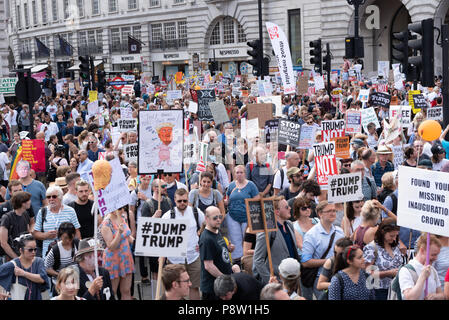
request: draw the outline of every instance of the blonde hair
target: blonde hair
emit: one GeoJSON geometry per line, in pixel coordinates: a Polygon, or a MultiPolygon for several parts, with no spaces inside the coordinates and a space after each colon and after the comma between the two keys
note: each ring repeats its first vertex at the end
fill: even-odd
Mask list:
{"type": "Polygon", "coordinates": [[[73,276],[76,281],[78,281],[78,289],[79,287],[79,275],[77,271],[74,268],[68,267],[65,268],[59,271],[58,276],[56,282],[55,288],[58,294],[60,294],[60,287],[61,283],[65,282],[71,276],[73,276]]]}
{"type": "MultiPolygon", "coordinates": [[[[418,239],[417,238],[417,243],[416,247],[417,251],[416,251],[417,253],[420,249],[427,250],[427,233],[423,232],[422,233],[418,239]]],[[[435,235],[431,234],[430,235],[430,247],[432,244],[437,246],[441,249],[442,245],[440,241],[435,235]]]]}
{"type": "Polygon", "coordinates": [[[376,221],[379,219],[380,215],[380,210],[374,204],[373,200],[369,200],[364,203],[364,204],[361,210],[361,214],[363,221],[376,221]]]}
{"type": "Polygon", "coordinates": [[[384,174],[381,179],[382,185],[383,188],[387,188],[391,190],[394,189],[395,189],[395,181],[394,172],[388,172],[384,174]]]}

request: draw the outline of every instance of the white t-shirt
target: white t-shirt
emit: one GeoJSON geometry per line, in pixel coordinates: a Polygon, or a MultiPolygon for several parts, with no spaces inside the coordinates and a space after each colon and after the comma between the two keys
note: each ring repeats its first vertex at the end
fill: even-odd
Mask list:
{"type": "Polygon", "coordinates": [[[289,187],[290,185],[290,183],[286,174],[287,169],[285,168],[287,167],[284,167],[279,170],[276,173],[274,177],[273,188],[276,188],[281,190],[281,191],[285,188],[289,187]],[[281,187],[281,171],[284,176],[283,184],[281,187]]]}
{"type": "Polygon", "coordinates": [[[373,149],[378,146],[378,142],[375,138],[375,135],[368,134],[367,142],[369,147],[372,149],[373,149]]]}
{"type": "Polygon", "coordinates": [[[48,105],[46,109],[47,113],[50,113],[51,115],[52,116],[56,114],[58,109],[59,108],[55,105],[48,105]]]}
{"type": "Polygon", "coordinates": [[[7,172],[6,165],[10,163],[10,161],[8,157],[5,152],[1,152],[0,155],[0,166],[3,172],[3,177],[1,177],[1,180],[9,180],[9,178],[7,172]]]}
{"type": "MultiPolygon", "coordinates": [[[[404,295],[404,291],[414,287],[416,283],[413,280],[412,274],[409,270],[404,267],[399,272],[399,283],[403,299],[405,300],[404,295]]],[[[437,288],[442,287],[436,271],[433,266],[431,268],[431,273],[428,279],[428,294],[436,293],[437,288]]],[[[424,266],[417,259],[413,259],[408,263],[413,266],[418,276],[420,275],[424,268],[424,266]]],[[[424,288],[419,298],[419,300],[424,300],[424,288]]]]}
{"type": "Polygon", "coordinates": [[[435,171],[441,171],[442,167],[447,163],[448,163],[449,161],[448,159],[444,159],[438,163],[433,163],[433,165],[432,170],[435,171]]]}
{"type": "Polygon", "coordinates": [[[79,117],[80,113],[75,109],[77,108],[73,108],[71,112],[72,118],[74,120],[75,120],[79,117]]]}
{"type": "Polygon", "coordinates": [[[426,142],[423,147],[423,154],[425,154],[429,156],[431,158],[433,154],[432,154],[431,150],[432,146],[429,142],[426,142]]]}
{"type": "Polygon", "coordinates": [[[13,114],[12,117],[10,112],[9,111],[5,117],[5,119],[11,127],[12,126],[17,126],[17,111],[15,110],[13,110],[13,114]]]}
{"type": "Polygon", "coordinates": [[[50,140],[50,136],[52,135],[56,135],[59,131],[59,129],[56,123],[54,122],[50,122],[49,124],[43,123],[45,124],[42,124],[40,131],[45,133],[45,140],[48,142],[50,140]],[[47,130],[44,129],[47,128],[47,130]]]}

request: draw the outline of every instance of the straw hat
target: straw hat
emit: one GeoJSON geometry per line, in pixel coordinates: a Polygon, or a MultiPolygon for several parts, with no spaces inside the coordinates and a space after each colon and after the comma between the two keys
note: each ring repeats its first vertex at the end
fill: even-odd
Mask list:
{"type": "Polygon", "coordinates": [[[385,145],[382,145],[378,147],[377,154],[392,154],[392,152],[390,148],[385,145]]]}
{"type": "Polygon", "coordinates": [[[50,182],[49,186],[59,186],[61,188],[67,188],[68,186],[66,180],[66,178],[64,177],[60,177],[56,178],[55,182],[50,182]]]}

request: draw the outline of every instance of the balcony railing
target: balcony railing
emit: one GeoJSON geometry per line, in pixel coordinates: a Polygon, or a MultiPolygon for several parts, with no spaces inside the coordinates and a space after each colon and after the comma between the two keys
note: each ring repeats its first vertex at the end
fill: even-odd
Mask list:
{"type": "Polygon", "coordinates": [[[56,57],[69,56],[72,56],[73,55],[73,51],[72,49],[72,54],[70,55],[68,55],[66,51],[64,50],[59,49],[55,49],[54,52],[56,57]]]}
{"type": "Polygon", "coordinates": [[[40,51],[35,51],[35,57],[38,58],[47,58],[51,56],[43,53],[38,52],[40,51]]]}
{"type": "Polygon", "coordinates": [[[25,52],[20,52],[20,58],[23,60],[28,59],[32,59],[32,52],[30,51],[23,51],[25,52]]]}
{"type": "Polygon", "coordinates": [[[110,45],[110,49],[111,53],[128,53],[128,43],[115,43],[110,45]]]}
{"type": "Polygon", "coordinates": [[[187,48],[188,42],[187,43],[187,38],[183,39],[177,39],[163,40],[151,41],[150,44],[150,48],[152,51],[163,50],[161,51],[168,50],[176,50],[182,48],[187,48]]]}
{"type": "Polygon", "coordinates": [[[103,49],[101,45],[89,45],[87,46],[82,46],[78,47],[78,51],[79,55],[86,55],[97,54],[101,54],[103,51],[103,49]]]}

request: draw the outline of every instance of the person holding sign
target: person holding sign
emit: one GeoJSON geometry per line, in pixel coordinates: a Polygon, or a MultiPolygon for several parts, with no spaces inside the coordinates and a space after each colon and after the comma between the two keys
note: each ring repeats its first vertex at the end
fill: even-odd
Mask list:
{"type": "Polygon", "coordinates": [[[441,243],[435,235],[430,235],[429,248],[427,245],[427,234],[423,233],[418,239],[417,246],[417,253],[414,259],[410,260],[408,264],[401,268],[398,274],[401,294],[404,300],[444,300],[444,295],[441,288],[441,284],[436,271],[432,265],[436,260],[441,248],[441,243]],[[424,295],[424,291],[426,284],[426,279],[428,282],[428,287],[427,296],[424,295]],[[428,254],[429,260],[429,264],[426,265],[426,258],[428,254]],[[430,253],[426,253],[428,249],[430,253]]]}
{"type": "Polygon", "coordinates": [[[109,272],[114,293],[116,294],[120,283],[121,300],[131,300],[131,296],[130,291],[131,287],[132,275],[134,271],[134,262],[131,250],[131,245],[134,241],[134,239],[131,235],[131,231],[125,219],[123,207],[108,214],[105,218],[100,226],[101,233],[107,246],[103,253],[104,268],[109,272]]]}
{"type": "Polygon", "coordinates": [[[226,243],[219,231],[220,226],[223,220],[223,216],[218,208],[210,205],[206,210],[205,220],[206,226],[200,237],[199,244],[201,263],[201,283],[200,288],[202,295],[202,300],[218,300],[219,298],[215,295],[213,286],[216,278],[223,274],[231,274],[232,272],[230,254],[226,243]]]}
{"type": "MultiPolygon", "coordinates": [[[[282,260],[286,258],[293,258],[299,261],[297,238],[295,230],[290,220],[291,214],[290,207],[283,196],[279,196],[273,200],[274,212],[277,225],[277,231],[271,231],[268,235],[271,251],[271,256],[274,274],[275,276],[279,278],[279,266],[282,260]]],[[[267,246],[264,232],[262,232],[257,235],[253,263],[253,273],[255,277],[259,279],[262,283],[267,284],[270,279],[270,271],[267,246]]]]}

